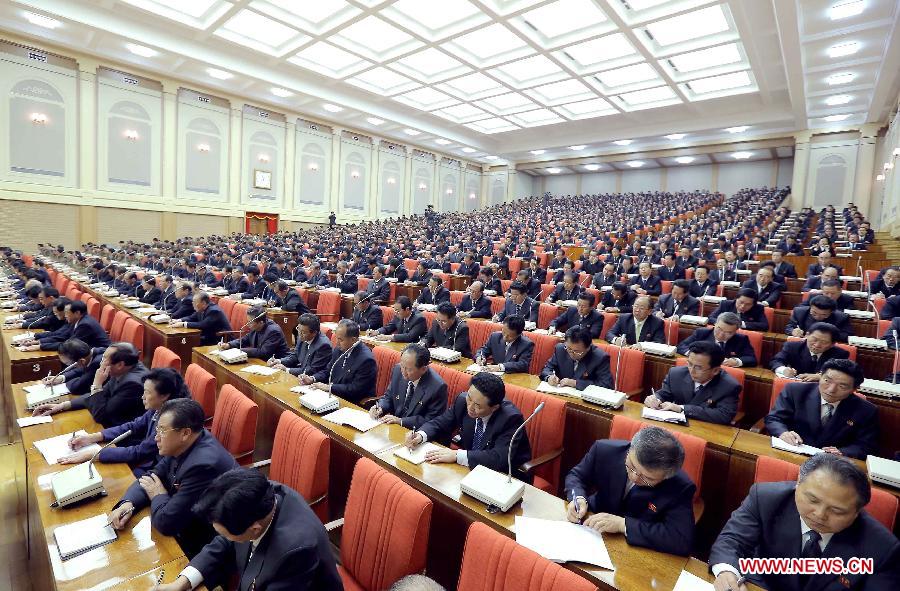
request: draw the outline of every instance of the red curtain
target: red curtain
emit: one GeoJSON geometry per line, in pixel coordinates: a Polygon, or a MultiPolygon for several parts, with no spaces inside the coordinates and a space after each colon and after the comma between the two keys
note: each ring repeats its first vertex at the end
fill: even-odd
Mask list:
{"type": "Polygon", "coordinates": [[[245,233],[250,233],[250,219],[259,219],[266,220],[267,229],[267,233],[272,234],[276,233],[278,230],[278,222],[279,218],[277,214],[271,214],[255,212],[246,212],[245,217],[245,233]]]}

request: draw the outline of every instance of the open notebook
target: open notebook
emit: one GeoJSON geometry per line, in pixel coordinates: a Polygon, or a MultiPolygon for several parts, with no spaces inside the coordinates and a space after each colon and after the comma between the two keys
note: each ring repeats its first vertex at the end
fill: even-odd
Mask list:
{"type": "Polygon", "coordinates": [[[66,560],[73,557],[110,543],[117,539],[117,532],[108,523],[108,515],[102,514],[87,519],[61,526],[55,529],[53,534],[62,560],[66,560]]]}
{"type": "MultiPolygon", "coordinates": [[[[65,434],[33,442],[34,445],[43,456],[49,465],[54,465],[58,463],[58,459],[74,453],[68,443],[74,435],[87,435],[87,431],[80,430],[72,434],[65,434]]],[[[78,451],[86,451],[92,454],[100,450],[100,446],[95,443],[79,449],[78,451]]]]}
{"type": "Polygon", "coordinates": [[[401,446],[393,451],[393,455],[412,463],[418,465],[425,461],[425,456],[428,451],[441,449],[440,446],[427,442],[420,445],[411,450],[405,446],[401,446]]]}
{"type": "Polygon", "coordinates": [[[615,568],[611,560],[601,534],[586,526],[561,520],[553,520],[516,516],[515,521],[516,542],[555,562],[580,562],[611,570],[615,568]]]}

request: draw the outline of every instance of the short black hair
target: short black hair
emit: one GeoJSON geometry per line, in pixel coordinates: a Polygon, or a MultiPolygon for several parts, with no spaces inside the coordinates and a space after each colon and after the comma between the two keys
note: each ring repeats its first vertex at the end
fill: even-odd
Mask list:
{"type": "Polygon", "coordinates": [[[193,512],[211,523],[218,523],[230,533],[236,536],[243,534],[253,524],[269,515],[275,507],[276,499],[274,487],[270,481],[257,470],[252,468],[233,468],[219,476],[209,484],[199,501],[192,508],[193,512]]]}
{"type": "Polygon", "coordinates": [[[313,332],[316,333],[320,332],[321,326],[319,317],[312,313],[307,312],[303,314],[299,317],[298,325],[301,325],[306,327],[313,332]]]}
{"type": "Polygon", "coordinates": [[[755,289],[747,287],[749,288],[740,288],[737,293],[735,300],[739,297],[747,297],[752,298],[753,301],[756,302],[758,301],[758,293],[755,289]]]}
{"type": "Polygon", "coordinates": [[[123,362],[127,366],[135,366],[140,360],[140,353],[138,350],[132,343],[122,341],[109,346],[115,350],[109,355],[109,362],[112,364],[123,362]]]}
{"type": "Polygon", "coordinates": [[[246,268],[245,272],[248,274],[252,274],[257,276],[257,278],[260,274],[260,270],[259,267],[255,266],[250,266],[246,268]]]}
{"type": "Polygon", "coordinates": [[[429,349],[423,345],[416,343],[411,343],[403,349],[401,354],[405,354],[411,352],[415,357],[416,362],[415,363],[417,368],[421,368],[427,366],[431,360],[429,349]]]}
{"type": "Polygon", "coordinates": [[[825,322],[816,322],[807,329],[807,334],[810,334],[814,332],[822,332],[830,335],[832,342],[838,342],[840,335],[840,331],[833,324],[825,322]]]}
{"type": "Polygon", "coordinates": [[[828,287],[837,287],[842,288],[842,282],[836,279],[828,279],[821,282],[821,288],[828,287]]]}
{"type": "Polygon", "coordinates": [[[189,428],[193,433],[198,433],[203,430],[204,426],[205,416],[202,406],[197,402],[189,398],[178,398],[168,400],[164,403],[159,412],[159,417],[165,414],[171,415],[172,428],[177,429],[189,428]]]}
{"type": "Polygon", "coordinates": [[[59,297],[54,304],[54,310],[64,311],[65,307],[70,304],[72,300],[66,297],[59,297]]]}
{"type": "Polygon", "coordinates": [[[505,318],[503,322],[508,328],[514,331],[519,334],[523,333],[525,326],[525,320],[523,317],[516,315],[510,315],[505,318]]]}
{"type": "Polygon", "coordinates": [[[457,314],[457,308],[452,304],[448,302],[443,302],[437,305],[436,312],[438,313],[448,317],[449,318],[454,318],[457,314]]]}
{"type": "Polygon", "coordinates": [[[72,312],[83,314],[87,314],[87,307],[86,303],[80,300],[74,300],[70,302],[69,307],[72,312]]]}
{"type": "Polygon", "coordinates": [[[338,322],[338,328],[344,327],[346,336],[352,338],[358,338],[360,334],[360,328],[358,323],[350,319],[345,318],[338,322]]]}
{"type": "Polygon", "coordinates": [[[589,329],[580,325],[575,325],[568,329],[565,334],[565,340],[583,344],[586,347],[590,348],[592,341],[591,335],[589,329]]]}
{"type": "Polygon", "coordinates": [[[515,280],[510,284],[509,291],[515,290],[522,294],[527,293],[527,289],[524,284],[517,280],[515,280]]]}
{"type": "Polygon", "coordinates": [[[395,303],[399,305],[402,310],[408,310],[412,308],[412,303],[411,299],[407,296],[400,296],[395,299],[395,303]]]}
{"type": "Polygon", "coordinates": [[[593,294],[587,291],[583,291],[579,294],[578,299],[587,301],[590,306],[593,306],[595,302],[595,298],[593,294]]]}
{"type": "Polygon", "coordinates": [[[710,360],[710,367],[713,368],[720,367],[725,358],[724,350],[711,341],[705,340],[703,341],[696,341],[690,345],[687,352],[688,354],[692,353],[704,355],[708,356],[710,360]]]}
{"type": "Polygon", "coordinates": [[[631,439],[631,447],[639,464],[645,468],[652,470],[660,470],[664,472],[667,478],[675,475],[682,467],[685,455],[684,449],[679,440],[670,432],[665,429],[654,426],[649,426],[639,430],[631,439]]]}
{"type": "Polygon", "coordinates": [[[45,286],[41,291],[45,297],[50,297],[55,298],[59,297],[59,292],[57,288],[50,286],[45,286]]]}
{"type": "Polygon", "coordinates": [[[830,298],[824,295],[816,295],[809,300],[809,305],[820,309],[832,311],[836,310],[836,302],[830,298]]]}
{"type": "Polygon", "coordinates": [[[275,273],[267,272],[263,277],[264,282],[269,283],[273,283],[279,280],[278,276],[275,273]]]}
{"type": "Polygon", "coordinates": [[[26,290],[25,294],[28,298],[35,299],[41,294],[42,288],[36,286],[32,286],[26,290]]]}
{"type": "Polygon", "coordinates": [[[153,368],[142,378],[142,382],[151,381],[153,382],[157,394],[166,396],[170,399],[185,398],[189,398],[191,394],[186,385],[184,380],[179,372],[169,367],[153,368]]]}
{"type": "Polygon", "coordinates": [[[498,405],[505,399],[505,385],[503,381],[499,376],[486,372],[479,372],[472,377],[471,382],[471,386],[477,390],[488,399],[489,405],[494,406],[498,405]]]}
{"type": "Polygon", "coordinates": [[[690,282],[685,279],[678,279],[673,282],[672,287],[678,287],[682,289],[686,292],[690,290],[690,282]]]}
{"type": "Polygon", "coordinates": [[[822,366],[821,371],[823,375],[830,370],[835,370],[850,376],[853,378],[854,387],[858,388],[864,380],[864,375],[863,371],[857,363],[847,359],[831,359],[822,366]]]}
{"type": "Polygon", "coordinates": [[[71,338],[61,343],[58,348],[58,355],[66,358],[73,362],[87,357],[91,351],[91,347],[83,341],[75,338],[71,338]]]}
{"type": "Polygon", "coordinates": [[[847,458],[828,453],[820,453],[814,455],[803,463],[800,467],[798,482],[803,482],[809,475],[818,470],[826,470],[842,484],[849,484],[857,491],[857,510],[861,509],[871,501],[871,487],[866,473],[847,458]]]}

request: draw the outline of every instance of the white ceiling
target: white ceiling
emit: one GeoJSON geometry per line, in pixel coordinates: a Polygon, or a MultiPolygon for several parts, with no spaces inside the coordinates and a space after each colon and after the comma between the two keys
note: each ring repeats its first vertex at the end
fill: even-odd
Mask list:
{"type": "MultiPolygon", "coordinates": [[[[885,119],[900,88],[900,42],[897,0],[606,0],[12,0],[0,6],[0,29],[262,102],[269,105],[470,160],[490,163],[535,163],[521,168],[534,173],[565,158],[594,157],[620,160],[599,169],[629,168],[626,155],[685,148],[696,158],[690,165],[719,160],[720,154],[701,155],[703,145],[784,136],[803,129],[846,129],[885,119]],[[830,58],[833,46],[855,42],[855,54],[830,58]],[[830,9],[840,7],[861,13],[832,21],[830,9]],[[126,49],[129,42],[151,50],[153,55],[139,56],[126,49]],[[846,74],[844,84],[830,85],[826,80],[833,74],[846,74]],[[224,80],[210,76],[210,67],[232,76],[224,80]],[[847,115],[838,122],[823,118],[847,115]],[[614,140],[634,140],[625,146],[614,140]]],[[[644,166],[683,166],[672,156],[644,159],[644,166]]],[[[759,151],[750,158],[777,156],[772,148],[759,151]]]]}

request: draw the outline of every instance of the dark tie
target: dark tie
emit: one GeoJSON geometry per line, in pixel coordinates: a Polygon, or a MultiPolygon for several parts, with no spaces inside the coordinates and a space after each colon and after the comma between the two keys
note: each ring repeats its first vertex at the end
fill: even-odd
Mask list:
{"type": "Polygon", "coordinates": [[[477,418],[476,421],[475,430],[473,438],[472,447],[473,450],[477,450],[481,448],[484,432],[484,424],[482,418],[477,418]]]}
{"type": "Polygon", "coordinates": [[[726,347],[726,342],[719,342],[717,343],[722,350],[723,351],[725,351],[726,347]]]}
{"type": "Polygon", "coordinates": [[[826,426],[832,417],[834,410],[834,405],[830,403],[825,403],[825,407],[824,412],[821,419],[823,427],[826,426]]]}
{"type": "Polygon", "coordinates": [[[811,354],[811,358],[813,363],[814,370],[815,369],[818,367],[818,360],[819,356],[814,354],[811,354]]]}
{"type": "Polygon", "coordinates": [[[300,369],[305,370],[301,373],[305,373],[306,365],[307,367],[308,347],[308,343],[302,341],[298,358],[300,369]]]}
{"type": "Polygon", "coordinates": [[[408,382],[407,388],[404,400],[401,406],[400,411],[401,415],[405,416],[409,413],[411,401],[412,399],[415,387],[413,382],[408,382]]]}
{"type": "MultiPolygon", "coordinates": [[[[821,539],[821,535],[817,532],[811,529],[807,534],[807,541],[803,546],[801,552],[801,558],[817,558],[821,557],[821,548],[819,543],[821,539]]],[[[805,588],[809,582],[811,575],[801,575],[799,576],[801,588],[805,588]]]]}
{"type": "Polygon", "coordinates": [[[706,385],[700,385],[695,388],[694,393],[694,397],[695,399],[699,399],[703,394],[705,390],[706,385]]]}

